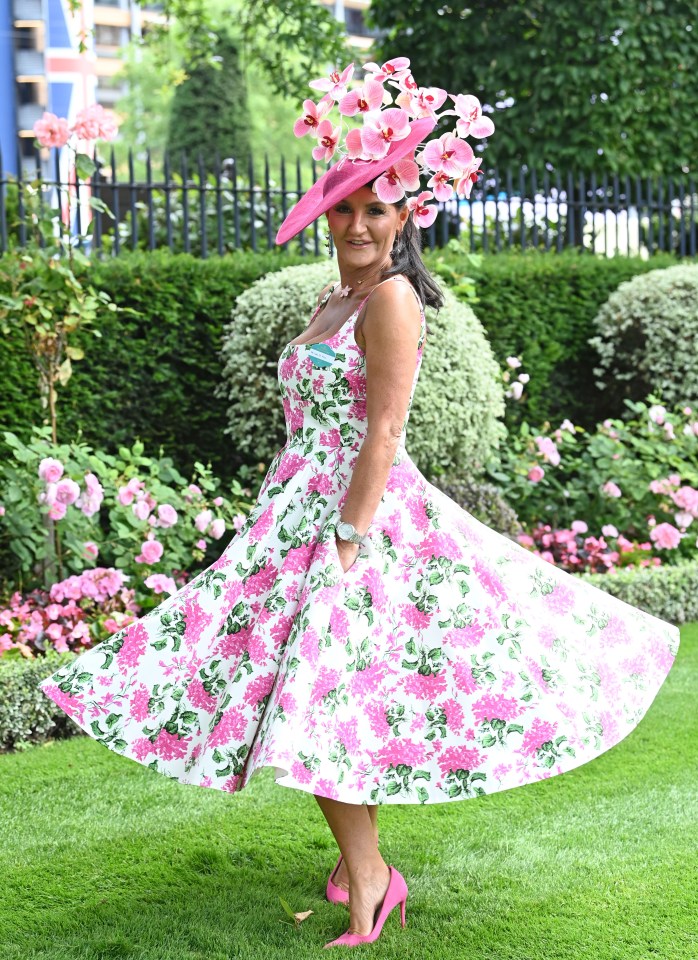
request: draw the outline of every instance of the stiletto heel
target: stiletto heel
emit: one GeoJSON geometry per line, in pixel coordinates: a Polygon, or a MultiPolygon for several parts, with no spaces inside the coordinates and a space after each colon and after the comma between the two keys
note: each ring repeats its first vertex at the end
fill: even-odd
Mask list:
{"type": "Polygon", "coordinates": [[[408,889],[405,880],[399,872],[390,866],[390,881],[382,904],[379,910],[371,933],[367,935],[360,935],[347,932],[336,939],[325,944],[325,948],[336,946],[354,946],[375,941],[379,937],[386,919],[395,906],[400,904],[402,926],[405,926],[405,911],[408,889]]]}
{"type": "Polygon", "coordinates": [[[333,903],[349,904],[349,893],[334,883],[334,879],[342,862],[342,856],[341,854],[328,880],[326,890],[326,896],[328,900],[333,903]]]}

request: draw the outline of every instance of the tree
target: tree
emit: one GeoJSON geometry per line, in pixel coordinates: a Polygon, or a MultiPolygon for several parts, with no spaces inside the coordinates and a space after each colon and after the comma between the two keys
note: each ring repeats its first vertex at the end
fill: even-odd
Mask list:
{"type": "Polygon", "coordinates": [[[168,136],[168,148],[175,163],[182,151],[192,158],[201,153],[209,170],[216,155],[220,158],[233,157],[243,164],[249,155],[249,123],[245,79],[239,65],[237,44],[229,35],[220,32],[214,50],[217,63],[199,61],[188,73],[187,79],[176,88],[171,106],[168,136]]]}
{"type": "Polygon", "coordinates": [[[695,122],[695,104],[698,100],[698,42],[694,0],[600,0],[582,7],[578,0],[468,0],[468,4],[425,0],[373,0],[369,13],[372,24],[386,31],[376,55],[384,60],[397,55],[409,57],[418,82],[478,96],[496,124],[489,158],[501,167],[528,163],[540,170],[545,162],[558,169],[616,173],[634,176],[695,172],[698,155],[698,126],[695,122]]]}

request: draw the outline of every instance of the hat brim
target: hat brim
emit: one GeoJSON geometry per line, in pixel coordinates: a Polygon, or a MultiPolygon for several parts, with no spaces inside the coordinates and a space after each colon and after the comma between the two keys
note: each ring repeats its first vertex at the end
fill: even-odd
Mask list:
{"type": "Polygon", "coordinates": [[[410,123],[410,132],[406,138],[392,143],[385,157],[368,161],[344,159],[327,170],[299,200],[285,218],[276,236],[276,244],[284,244],[342,199],[368,183],[387,170],[398,160],[413,152],[436,125],[436,121],[429,117],[415,120],[410,123]]]}

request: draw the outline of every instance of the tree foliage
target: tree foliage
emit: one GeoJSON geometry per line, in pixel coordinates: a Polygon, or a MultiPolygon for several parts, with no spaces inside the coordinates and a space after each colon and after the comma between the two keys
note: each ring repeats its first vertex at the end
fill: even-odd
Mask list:
{"type": "Polygon", "coordinates": [[[186,80],[176,88],[171,106],[168,139],[168,148],[173,155],[183,152],[194,158],[200,150],[209,167],[216,154],[219,158],[234,157],[240,162],[245,162],[249,153],[249,120],[247,106],[245,78],[240,67],[236,42],[225,33],[219,33],[213,50],[217,63],[201,60],[190,69],[186,80]]]}
{"type": "Polygon", "coordinates": [[[655,173],[675,174],[695,172],[698,153],[698,126],[695,122],[695,105],[698,100],[698,23],[695,0],[601,0],[583,8],[577,0],[468,0],[467,4],[453,0],[402,0],[373,0],[368,14],[372,23],[385,31],[376,55],[383,59],[399,55],[409,56],[418,82],[478,96],[489,107],[496,126],[489,158],[500,166],[529,163],[540,168],[545,162],[561,170],[577,169],[642,176],[655,173]]]}

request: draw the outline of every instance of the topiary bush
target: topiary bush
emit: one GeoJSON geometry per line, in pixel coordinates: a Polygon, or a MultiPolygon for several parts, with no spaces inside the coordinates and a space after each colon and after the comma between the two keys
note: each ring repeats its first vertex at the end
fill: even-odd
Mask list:
{"type": "Polygon", "coordinates": [[[598,351],[599,361],[594,370],[597,387],[606,391],[611,404],[616,405],[624,399],[639,401],[652,393],[668,404],[698,402],[698,264],[680,264],[666,269],[654,270],[622,283],[601,308],[594,321],[598,334],[588,342],[598,351]]]}
{"type": "Polygon", "coordinates": [[[430,482],[438,488],[465,510],[477,519],[491,528],[513,540],[523,531],[515,511],[504,499],[500,491],[494,484],[477,480],[467,477],[455,477],[444,475],[440,477],[432,477],[430,482]]]}
{"type": "MultiPolygon", "coordinates": [[[[470,308],[445,289],[442,311],[427,310],[428,331],[420,377],[411,409],[407,448],[419,469],[439,474],[447,470],[474,475],[504,435],[504,426],[499,420],[505,409],[500,372],[482,327],[470,308]]],[[[289,267],[259,280],[237,298],[231,322],[224,331],[222,382],[215,393],[229,399],[227,433],[235,437],[240,451],[268,462],[284,442],[286,437],[282,405],[278,398],[277,365],[282,348],[306,327],[322,287],[338,277],[336,264],[329,262],[289,267]]]]}
{"type": "Polygon", "coordinates": [[[28,659],[22,657],[0,656],[0,749],[20,749],[32,743],[39,743],[50,737],[63,738],[82,733],[81,728],[51,700],[43,692],[38,686],[39,682],[76,657],[73,651],[62,652],[48,651],[44,656],[28,659]]]}

